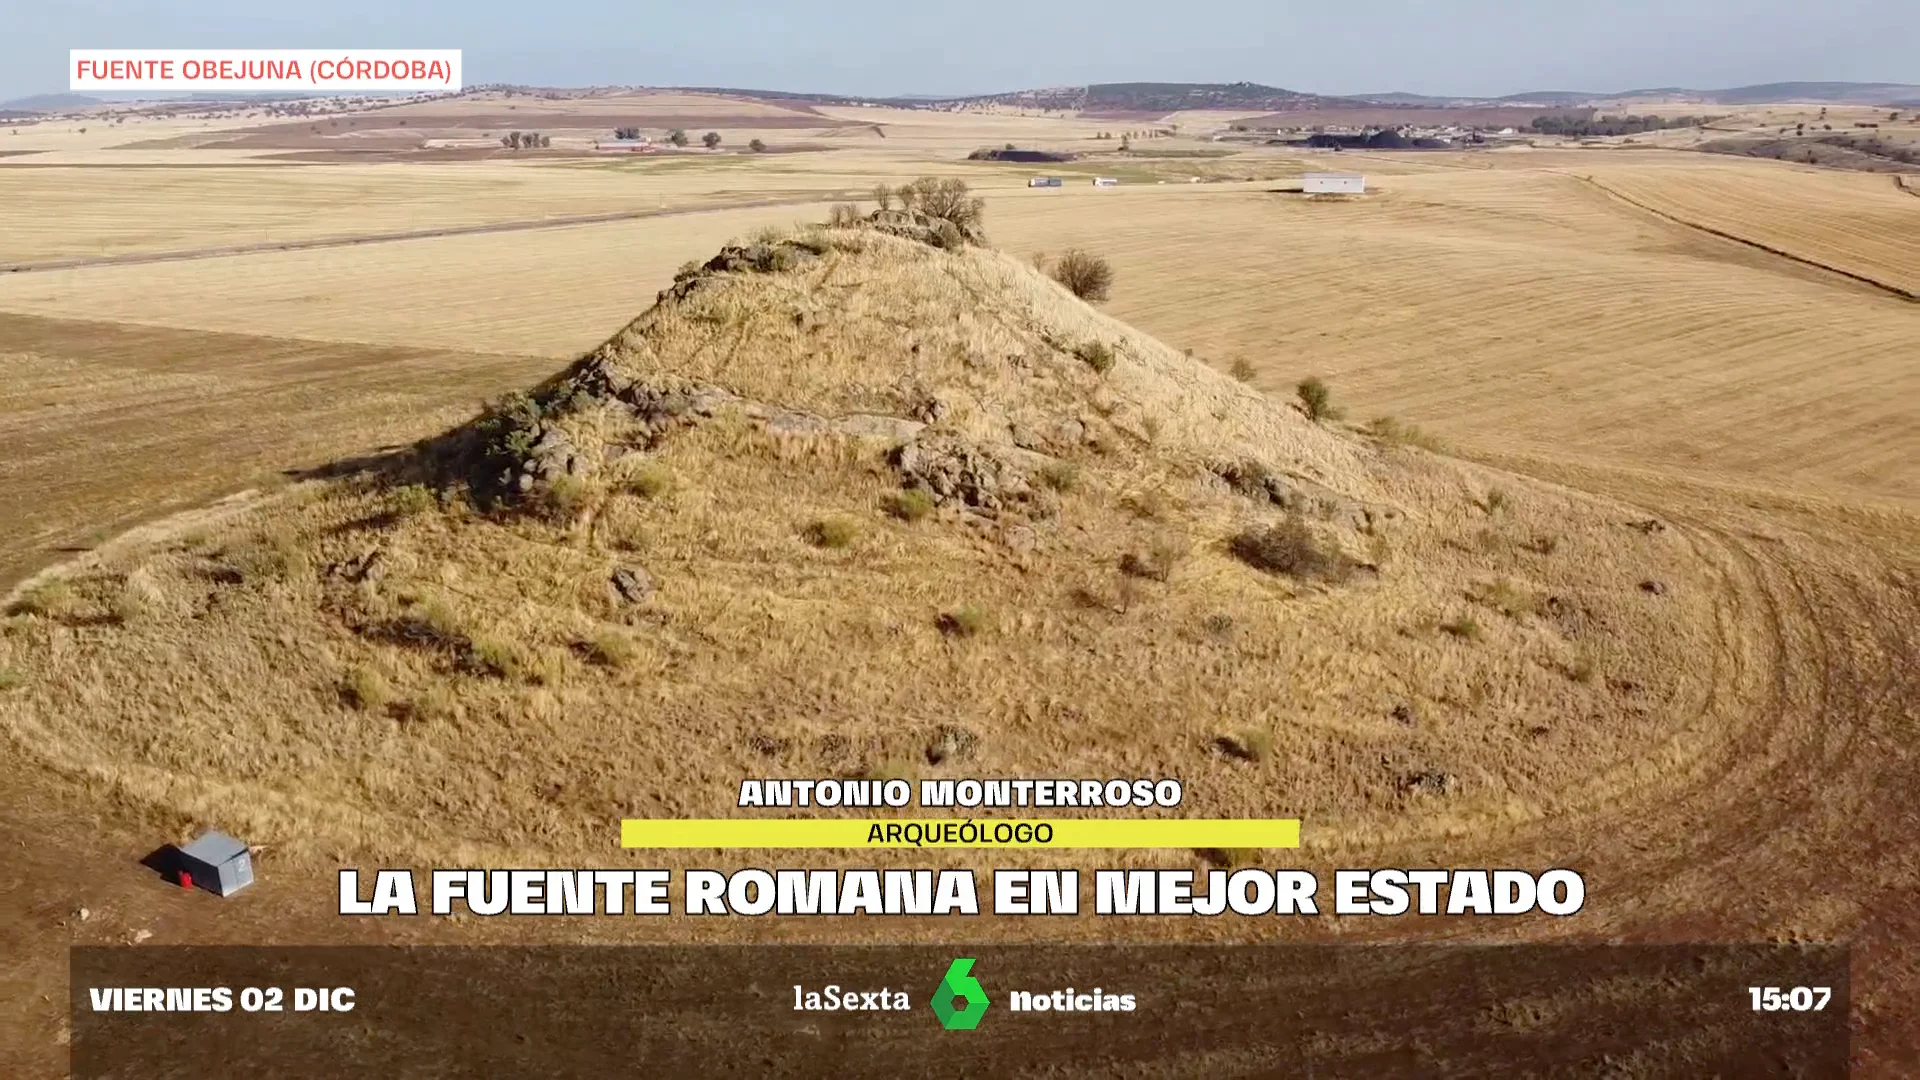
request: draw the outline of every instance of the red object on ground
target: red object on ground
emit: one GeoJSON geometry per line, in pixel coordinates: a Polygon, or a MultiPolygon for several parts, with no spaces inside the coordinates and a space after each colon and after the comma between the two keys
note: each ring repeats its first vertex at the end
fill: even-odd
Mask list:
{"type": "Polygon", "coordinates": [[[190,872],[182,870],[179,875],[180,882],[182,889],[192,889],[192,877],[190,872]]]}

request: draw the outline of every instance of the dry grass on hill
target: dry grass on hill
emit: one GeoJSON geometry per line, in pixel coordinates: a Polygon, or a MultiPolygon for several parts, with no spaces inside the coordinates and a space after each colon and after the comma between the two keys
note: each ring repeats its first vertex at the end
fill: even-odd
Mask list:
{"type": "Polygon", "coordinates": [[[1716,634],[1713,595],[1689,541],[1608,502],[1320,423],[1085,306],[1024,262],[976,247],[949,251],[865,225],[765,238],[684,272],[657,305],[560,377],[380,469],[301,484],[248,510],[149,539],[131,538],[17,594],[0,640],[0,666],[12,673],[0,726],[24,750],[122,796],[221,823],[285,853],[561,862],[607,848],[616,816],[723,815],[742,775],[1175,775],[1187,780],[1186,816],[1306,815],[1313,847],[1440,836],[1600,806],[1698,762],[1731,736],[1706,709],[1716,684],[1688,657],[1716,634]],[[930,745],[969,746],[932,764],[930,745]]]}

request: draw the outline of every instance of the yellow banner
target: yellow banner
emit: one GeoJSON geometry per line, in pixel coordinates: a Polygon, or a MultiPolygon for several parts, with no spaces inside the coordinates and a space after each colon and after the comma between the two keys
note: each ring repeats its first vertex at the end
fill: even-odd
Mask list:
{"type": "Polygon", "coordinates": [[[1153,819],[1147,820],[1069,819],[1028,820],[997,818],[951,819],[823,819],[626,819],[621,821],[621,846],[627,848],[778,849],[865,848],[1123,848],[1262,849],[1299,847],[1300,822],[1296,819],[1153,819]]]}

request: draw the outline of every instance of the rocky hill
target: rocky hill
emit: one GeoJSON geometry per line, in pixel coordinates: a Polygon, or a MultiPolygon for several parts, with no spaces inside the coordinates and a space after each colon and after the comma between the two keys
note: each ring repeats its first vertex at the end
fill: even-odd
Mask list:
{"type": "Polygon", "coordinates": [[[21,677],[0,703],[0,730],[42,759],[136,803],[226,827],[292,857],[344,853],[543,862],[604,852],[618,816],[727,816],[742,776],[1177,776],[1187,783],[1186,816],[1306,815],[1314,848],[1459,834],[1599,804],[1689,755],[1674,724],[1709,692],[1688,658],[1717,618],[1704,568],[1682,533],[1621,506],[1441,456],[1404,425],[1350,426],[1265,394],[1088,307],[1031,265],[985,248],[976,222],[894,209],[740,243],[682,271],[653,307],[559,374],[442,437],[117,542],[24,588],[8,607],[0,664],[21,677]]]}

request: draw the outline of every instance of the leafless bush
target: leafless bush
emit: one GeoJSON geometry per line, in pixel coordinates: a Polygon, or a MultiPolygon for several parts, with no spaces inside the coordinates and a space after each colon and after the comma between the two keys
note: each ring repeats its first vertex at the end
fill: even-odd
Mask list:
{"type": "Polygon", "coordinates": [[[1108,298],[1114,275],[1111,267],[1106,259],[1078,249],[1064,252],[1053,265],[1051,272],[1053,278],[1084,301],[1103,301],[1108,298]]]}

